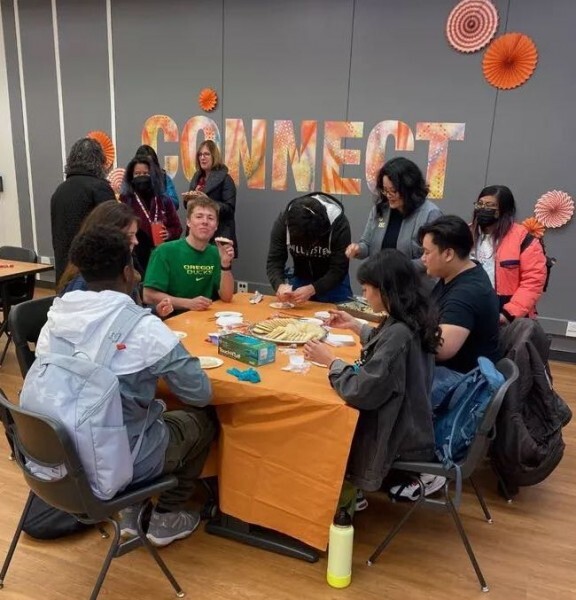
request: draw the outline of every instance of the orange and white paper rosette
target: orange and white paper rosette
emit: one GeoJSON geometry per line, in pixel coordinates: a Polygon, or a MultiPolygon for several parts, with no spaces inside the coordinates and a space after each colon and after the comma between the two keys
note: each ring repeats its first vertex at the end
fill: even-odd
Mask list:
{"type": "Polygon", "coordinates": [[[207,112],[211,112],[216,108],[218,100],[218,96],[216,91],[211,88],[203,88],[198,97],[198,102],[201,109],[207,112]]]}
{"type": "Polygon", "coordinates": [[[476,52],[486,46],[492,39],[496,33],[498,27],[499,17],[497,9],[490,0],[462,0],[450,12],[446,25],[446,36],[451,46],[459,52],[468,53],[476,52]]]}
{"type": "Polygon", "coordinates": [[[574,210],[574,202],[570,196],[565,192],[557,190],[552,190],[542,195],[536,203],[534,212],[537,219],[541,224],[548,228],[557,228],[567,224],[573,216],[574,210]]]}
{"type": "Polygon", "coordinates": [[[536,67],[538,59],[538,52],[535,44],[529,36],[519,33],[507,33],[494,40],[486,50],[483,60],[483,72],[486,79],[491,85],[499,89],[508,90],[518,87],[526,82],[532,75],[536,67]]]}
{"type": "Polygon", "coordinates": [[[121,187],[124,177],[125,169],[120,167],[115,169],[114,169],[109,173],[107,178],[110,184],[116,195],[120,194],[121,187]]]}
{"type": "Polygon", "coordinates": [[[114,145],[111,139],[105,132],[96,130],[97,131],[91,131],[85,136],[95,140],[99,142],[104,152],[106,159],[105,168],[107,169],[111,168],[114,163],[115,157],[115,150],[114,145]]]}

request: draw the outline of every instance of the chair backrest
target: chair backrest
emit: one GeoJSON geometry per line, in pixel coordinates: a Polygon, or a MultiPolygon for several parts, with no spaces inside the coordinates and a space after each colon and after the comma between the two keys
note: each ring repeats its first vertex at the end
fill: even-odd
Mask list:
{"type": "Polygon", "coordinates": [[[36,344],[41,330],[47,320],[47,314],[54,300],[55,296],[51,296],[42,298],[31,300],[18,304],[11,309],[8,319],[8,329],[11,333],[15,348],[17,358],[23,379],[24,378],[35,359],[35,353],[31,345],[36,344]]]}
{"type": "MultiPolygon", "coordinates": [[[[24,301],[33,299],[36,277],[33,273],[29,275],[24,275],[20,278],[6,282],[4,285],[7,286],[7,296],[10,306],[2,308],[7,316],[10,307],[24,301]]],[[[38,263],[38,256],[34,250],[25,248],[10,246],[2,246],[0,249],[0,259],[10,260],[33,263],[38,263]]]]}
{"type": "Polygon", "coordinates": [[[479,424],[477,432],[464,460],[460,463],[460,467],[463,478],[469,477],[474,471],[485,456],[490,442],[493,438],[493,432],[499,411],[510,388],[517,380],[519,376],[519,370],[515,363],[509,359],[504,358],[495,365],[505,378],[504,382],[495,393],[488,404],[483,418],[479,424]]]}
{"type": "Polygon", "coordinates": [[[95,497],[91,490],[83,468],[73,444],[62,425],[50,418],[21,408],[8,401],[4,395],[0,392],[0,408],[5,412],[7,432],[14,445],[14,454],[17,463],[23,472],[26,481],[31,490],[48,504],[71,514],[86,515],[91,519],[98,520],[107,516],[106,505],[95,497]],[[56,477],[51,479],[35,474],[34,468],[29,466],[28,461],[53,469],[56,477]]]}
{"type": "Polygon", "coordinates": [[[2,246],[0,249],[0,259],[11,260],[33,263],[38,263],[38,257],[35,251],[31,249],[19,247],[9,246],[2,246]]]}

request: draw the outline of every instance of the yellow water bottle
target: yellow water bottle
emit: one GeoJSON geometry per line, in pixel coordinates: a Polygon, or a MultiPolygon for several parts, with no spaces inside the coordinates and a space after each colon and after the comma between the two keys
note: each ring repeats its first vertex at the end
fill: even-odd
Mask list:
{"type": "Polygon", "coordinates": [[[336,588],[343,588],[348,586],[351,581],[351,576],[354,530],[351,517],[345,508],[341,508],[337,513],[330,527],[328,556],[327,577],[328,584],[336,588]]]}

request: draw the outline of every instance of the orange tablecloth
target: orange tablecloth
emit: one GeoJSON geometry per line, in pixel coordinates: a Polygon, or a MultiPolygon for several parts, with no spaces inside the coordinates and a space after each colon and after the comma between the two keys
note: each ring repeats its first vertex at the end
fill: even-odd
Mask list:
{"type": "MultiPolygon", "coordinates": [[[[214,401],[222,428],[216,460],[219,479],[220,507],[223,512],[253,524],[264,526],[289,535],[321,550],[327,547],[329,527],[335,511],[358,414],[356,410],[345,405],[330,386],[325,368],[312,366],[307,374],[297,374],[280,370],[288,363],[288,356],[277,351],[275,363],[257,368],[262,380],[259,384],[240,382],[226,371],[229,367],[248,368],[246,364],[224,357],[224,366],[207,371],[213,386],[214,401]]],[[[193,355],[218,355],[216,346],[205,341],[208,333],[217,330],[213,314],[220,310],[235,310],[243,313],[245,321],[255,322],[275,314],[275,310],[269,307],[271,297],[265,297],[262,303],[255,305],[248,304],[249,294],[238,294],[231,303],[216,302],[210,311],[184,313],[165,322],[170,328],[185,332],[188,336],[181,341],[193,355]]],[[[330,306],[309,302],[291,313],[309,316],[330,306]]],[[[359,356],[359,343],[354,347],[334,348],[338,356],[351,361],[359,356]]],[[[159,391],[174,406],[165,387],[159,391]]]]}

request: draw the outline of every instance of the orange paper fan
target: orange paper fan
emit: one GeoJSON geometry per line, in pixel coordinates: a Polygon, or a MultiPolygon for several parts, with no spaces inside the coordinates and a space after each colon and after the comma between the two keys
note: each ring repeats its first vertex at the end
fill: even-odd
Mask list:
{"type": "Polygon", "coordinates": [[[518,33],[509,33],[499,37],[492,42],[486,51],[483,60],[483,72],[487,81],[496,88],[507,90],[515,88],[526,82],[532,75],[536,67],[538,56],[537,48],[531,38],[524,34],[518,33]]]}
{"type": "Polygon", "coordinates": [[[201,109],[207,112],[213,111],[216,107],[218,101],[218,97],[217,93],[214,89],[210,88],[205,88],[201,90],[198,98],[198,102],[201,109]]]}
{"type": "Polygon", "coordinates": [[[121,167],[112,170],[109,174],[107,178],[112,188],[116,194],[120,194],[121,187],[124,177],[125,169],[121,167]]]}
{"type": "Polygon", "coordinates": [[[522,224],[528,231],[531,235],[537,238],[542,238],[544,234],[546,229],[544,225],[538,221],[535,217],[530,217],[523,220],[522,224]]]}
{"type": "Polygon", "coordinates": [[[109,169],[113,165],[115,157],[115,149],[112,141],[106,133],[102,131],[91,131],[85,136],[95,140],[99,142],[104,152],[106,159],[105,169],[109,169]]]}

